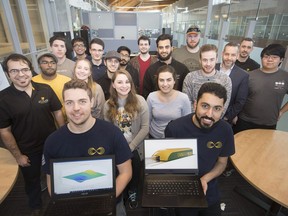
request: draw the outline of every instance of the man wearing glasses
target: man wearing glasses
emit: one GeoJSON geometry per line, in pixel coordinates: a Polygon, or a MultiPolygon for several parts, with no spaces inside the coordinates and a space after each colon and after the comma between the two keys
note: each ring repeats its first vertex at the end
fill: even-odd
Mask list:
{"type": "Polygon", "coordinates": [[[48,85],[37,83],[31,81],[33,68],[31,63],[25,56],[18,54],[11,54],[3,61],[3,68],[12,82],[10,86],[0,92],[0,135],[2,140],[6,147],[15,158],[23,175],[25,183],[25,190],[29,200],[29,205],[33,215],[41,215],[40,210],[42,205],[41,196],[41,188],[40,184],[41,166],[44,141],[56,128],[54,121],[60,126],[64,125],[64,120],[61,109],[62,105],[54,92],[48,85]]]}
{"type": "Polygon", "coordinates": [[[186,33],[186,46],[179,48],[173,50],[172,57],[176,59],[177,61],[181,62],[186,65],[190,72],[195,71],[200,69],[199,60],[199,45],[201,32],[198,26],[192,26],[190,27],[189,27],[186,33]]]}
{"type": "Polygon", "coordinates": [[[80,59],[87,59],[91,61],[91,56],[90,56],[86,53],[87,47],[86,43],[84,39],[80,37],[75,37],[77,38],[72,39],[71,44],[72,44],[73,50],[76,55],[76,56],[71,60],[76,61],[80,59]]]}
{"type": "Polygon", "coordinates": [[[248,97],[244,106],[240,114],[234,130],[235,133],[249,129],[276,129],[277,122],[288,109],[288,102],[282,106],[281,106],[284,96],[288,94],[288,73],[280,68],[279,67],[285,56],[286,49],[281,44],[270,44],[261,51],[261,58],[262,68],[257,69],[249,72],[249,82],[248,97]]]}
{"type": "Polygon", "coordinates": [[[99,38],[93,38],[90,43],[89,50],[91,55],[92,69],[92,74],[93,80],[97,82],[101,77],[105,75],[106,71],[106,67],[103,60],[103,55],[105,46],[103,41],[99,38]]]}
{"type": "MultiPolygon", "coordinates": [[[[53,89],[61,103],[63,105],[62,91],[65,83],[71,80],[69,77],[56,73],[57,69],[57,60],[56,56],[50,53],[45,53],[38,58],[38,64],[41,71],[41,73],[33,77],[32,79],[34,82],[47,84],[48,85],[53,89]]],[[[63,108],[63,112],[64,114],[64,110],[63,108]]]]}
{"type": "Polygon", "coordinates": [[[132,78],[137,92],[139,93],[139,75],[137,70],[131,65],[130,60],[131,50],[126,46],[121,46],[119,47],[118,47],[117,51],[121,56],[120,64],[120,68],[118,69],[122,69],[127,70],[130,74],[132,78]]]}
{"type": "Polygon", "coordinates": [[[120,65],[121,56],[118,52],[113,50],[114,51],[108,51],[106,55],[105,54],[104,62],[107,68],[103,76],[100,77],[97,82],[102,88],[104,93],[105,99],[106,100],[108,100],[110,96],[110,90],[111,80],[114,73],[119,69],[120,65]]]}

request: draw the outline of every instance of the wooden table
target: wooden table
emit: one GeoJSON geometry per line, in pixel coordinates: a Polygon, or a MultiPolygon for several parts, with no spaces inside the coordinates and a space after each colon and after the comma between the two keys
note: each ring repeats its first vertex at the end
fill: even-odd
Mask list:
{"type": "Polygon", "coordinates": [[[17,179],[18,173],[18,165],[15,159],[9,151],[3,148],[0,148],[0,204],[5,199],[13,187],[17,179]]]}
{"type": "Polygon", "coordinates": [[[233,164],[240,174],[254,187],[266,196],[273,200],[274,202],[268,211],[267,215],[277,215],[281,208],[281,206],[288,208],[288,132],[274,130],[254,129],[252,130],[246,130],[236,134],[235,137],[235,143],[236,153],[231,158],[233,164]]]}

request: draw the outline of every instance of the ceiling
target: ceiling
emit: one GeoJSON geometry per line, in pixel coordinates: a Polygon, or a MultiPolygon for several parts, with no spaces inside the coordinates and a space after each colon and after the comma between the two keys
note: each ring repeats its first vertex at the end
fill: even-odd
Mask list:
{"type": "Polygon", "coordinates": [[[108,6],[109,7],[114,11],[144,11],[157,10],[161,10],[177,1],[178,0],[107,0],[108,6]]]}

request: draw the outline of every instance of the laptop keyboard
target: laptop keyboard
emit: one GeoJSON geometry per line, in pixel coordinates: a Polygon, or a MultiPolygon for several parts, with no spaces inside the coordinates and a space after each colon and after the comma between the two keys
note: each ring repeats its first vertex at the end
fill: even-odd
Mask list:
{"type": "Polygon", "coordinates": [[[195,196],[199,196],[199,188],[201,188],[199,185],[200,182],[196,180],[188,181],[182,181],[176,180],[178,181],[172,180],[149,180],[147,183],[147,195],[184,195],[195,196]]]}

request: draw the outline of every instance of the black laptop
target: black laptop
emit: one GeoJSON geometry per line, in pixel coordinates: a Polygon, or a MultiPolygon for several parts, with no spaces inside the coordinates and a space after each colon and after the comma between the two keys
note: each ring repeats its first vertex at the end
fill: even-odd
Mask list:
{"type": "Polygon", "coordinates": [[[207,203],[198,174],[198,164],[197,139],[149,139],[144,140],[145,170],[142,200],[142,206],[147,207],[207,207],[207,203]]]}
{"type": "Polygon", "coordinates": [[[116,209],[115,166],[114,156],[98,156],[96,157],[68,158],[62,159],[54,159],[50,161],[51,185],[51,200],[45,212],[45,216],[52,215],[65,215],[69,216],[74,215],[98,215],[96,216],[116,215],[116,209]]]}

